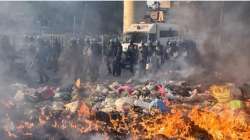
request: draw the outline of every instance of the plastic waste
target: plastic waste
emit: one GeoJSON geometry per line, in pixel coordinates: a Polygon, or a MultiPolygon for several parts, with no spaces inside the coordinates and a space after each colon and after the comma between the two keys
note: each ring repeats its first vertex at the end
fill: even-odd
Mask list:
{"type": "Polygon", "coordinates": [[[235,85],[231,83],[228,83],[224,85],[214,85],[210,87],[210,92],[211,90],[212,95],[219,103],[223,103],[228,102],[233,99],[238,99],[242,97],[242,94],[240,89],[235,86],[235,85]]]}
{"type": "Polygon", "coordinates": [[[159,99],[154,99],[150,104],[150,109],[154,108],[158,109],[162,112],[169,112],[169,110],[165,105],[163,101],[159,99]]]}
{"type": "Polygon", "coordinates": [[[144,109],[150,109],[150,103],[143,101],[139,99],[140,100],[135,100],[134,103],[134,105],[140,107],[144,109]]]}
{"type": "Polygon", "coordinates": [[[250,84],[246,83],[245,84],[244,83],[242,87],[240,87],[240,88],[242,92],[244,100],[245,99],[250,99],[250,84]]]}
{"type": "Polygon", "coordinates": [[[168,88],[165,88],[166,94],[165,93],[166,98],[173,100],[177,98],[174,94],[173,96],[173,91],[168,88]]]}
{"type": "Polygon", "coordinates": [[[106,112],[116,111],[115,110],[115,99],[113,98],[107,98],[101,103],[102,109],[101,107],[101,111],[106,112]]]}
{"type": "Polygon", "coordinates": [[[79,77],[75,82],[75,84],[74,84],[76,88],[80,89],[81,87],[81,81],[79,77]]]}
{"type": "Polygon", "coordinates": [[[6,119],[2,122],[1,122],[5,131],[9,132],[13,132],[17,129],[16,128],[13,121],[11,121],[11,120],[8,116],[7,119],[6,119]]]}
{"type": "Polygon", "coordinates": [[[118,111],[124,111],[127,109],[125,108],[134,104],[134,99],[132,98],[127,97],[123,97],[121,98],[120,98],[115,101],[116,109],[118,111]]]}
{"type": "Polygon", "coordinates": [[[160,94],[163,98],[165,95],[165,89],[163,85],[156,85],[156,89],[160,94]]]}
{"type": "Polygon", "coordinates": [[[156,87],[152,84],[150,82],[147,86],[146,84],[146,88],[151,91],[156,87]]]}
{"type": "Polygon", "coordinates": [[[59,111],[64,110],[64,103],[60,102],[53,102],[52,105],[52,109],[56,111],[59,111]]]}
{"type": "Polygon", "coordinates": [[[240,100],[231,100],[229,103],[229,105],[230,109],[235,110],[239,109],[243,109],[245,107],[244,103],[240,100]]]}
{"type": "Polygon", "coordinates": [[[109,88],[113,90],[117,89],[120,85],[117,81],[115,82],[113,82],[110,86],[109,84],[109,88]]]}
{"type": "Polygon", "coordinates": [[[55,91],[55,88],[47,86],[46,86],[41,89],[37,91],[39,92],[37,92],[40,98],[44,99],[45,100],[52,99],[55,94],[54,89],[55,91]]]}
{"type": "Polygon", "coordinates": [[[119,87],[118,88],[118,92],[121,93],[126,93],[130,95],[131,95],[134,90],[133,90],[132,86],[128,85],[123,85],[119,87]]]}
{"type": "Polygon", "coordinates": [[[72,99],[71,94],[67,92],[56,92],[53,98],[56,100],[61,100],[68,101],[72,99]]]}
{"type": "Polygon", "coordinates": [[[14,98],[16,101],[23,101],[25,98],[25,94],[22,90],[18,90],[15,95],[14,98]]]}
{"type": "Polygon", "coordinates": [[[73,113],[76,112],[77,109],[79,105],[79,101],[76,101],[69,103],[63,106],[67,109],[65,110],[68,110],[73,113]]]}
{"type": "Polygon", "coordinates": [[[210,87],[210,91],[211,91],[213,97],[220,103],[222,103],[227,102],[231,100],[230,90],[228,86],[224,85],[214,85],[210,87]]]}
{"type": "Polygon", "coordinates": [[[95,90],[96,92],[105,93],[103,94],[108,93],[108,89],[105,87],[101,85],[97,85],[96,89],[95,90]]]}

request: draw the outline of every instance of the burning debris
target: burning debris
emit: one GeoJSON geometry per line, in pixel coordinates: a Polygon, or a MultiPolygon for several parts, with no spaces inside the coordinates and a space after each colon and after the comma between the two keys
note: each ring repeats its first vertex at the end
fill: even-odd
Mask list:
{"type": "Polygon", "coordinates": [[[20,3],[20,7],[12,8],[13,3],[4,3],[0,11],[0,17],[7,20],[0,20],[0,28],[4,32],[0,36],[0,90],[2,94],[0,102],[0,139],[9,140],[70,140],[99,138],[112,140],[127,139],[139,140],[144,139],[152,140],[167,139],[194,140],[198,139],[211,140],[233,139],[245,140],[250,139],[250,84],[246,83],[249,79],[249,33],[248,29],[249,21],[239,17],[245,17],[245,13],[249,13],[249,6],[220,3],[214,4],[189,2],[175,2],[173,8],[171,2],[155,2],[145,10],[145,2],[128,1],[123,2],[101,3],[95,2],[59,3],[50,5],[46,3],[20,3]],[[124,27],[123,34],[121,34],[122,18],[124,12],[124,27]],[[224,37],[234,41],[225,42],[224,37]],[[10,84],[14,82],[27,83],[25,84],[10,84]],[[25,19],[20,21],[20,17],[28,17],[25,19]],[[29,23],[19,24],[29,20],[29,23]],[[120,10],[113,12],[115,8],[120,10]],[[137,19],[141,14],[142,18],[137,19]]]}
{"type": "MultiPolygon", "coordinates": [[[[232,84],[218,85],[211,86],[205,90],[195,85],[181,84],[177,82],[169,82],[161,83],[150,81],[143,83],[126,83],[122,84],[117,82],[108,85],[88,83],[82,83],[78,80],[70,89],[66,90],[61,87],[48,87],[32,88],[25,86],[19,87],[14,98],[1,100],[2,107],[5,111],[5,115],[1,120],[1,134],[6,139],[72,139],[71,133],[75,140],[97,134],[101,134],[108,139],[123,139],[127,138],[136,139],[249,139],[250,135],[249,126],[249,102],[247,98],[239,93],[250,94],[232,84]]],[[[245,84],[242,89],[246,88],[245,84]]]]}

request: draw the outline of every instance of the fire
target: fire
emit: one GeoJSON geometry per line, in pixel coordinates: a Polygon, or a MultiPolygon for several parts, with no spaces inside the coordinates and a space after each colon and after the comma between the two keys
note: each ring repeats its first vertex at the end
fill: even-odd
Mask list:
{"type": "Polygon", "coordinates": [[[89,107],[84,103],[82,102],[79,108],[78,112],[78,116],[85,116],[89,117],[91,115],[91,111],[89,107]]]}
{"type": "Polygon", "coordinates": [[[210,88],[210,91],[219,102],[218,104],[213,107],[208,108],[196,107],[190,104],[187,108],[184,104],[175,103],[177,104],[167,104],[171,111],[172,112],[164,113],[157,109],[143,110],[142,108],[130,105],[128,110],[122,110],[125,112],[110,112],[108,113],[93,109],[82,100],[75,101],[72,103],[66,104],[65,108],[69,108],[62,111],[54,111],[47,108],[41,108],[39,112],[38,118],[30,120],[29,119],[25,120],[13,121],[9,118],[9,122],[13,122],[13,127],[7,126],[5,132],[11,138],[17,139],[21,136],[27,138],[32,137],[32,133],[35,128],[51,127],[64,132],[70,130],[77,132],[80,135],[97,133],[104,134],[105,138],[114,137],[121,139],[129,138],[133,140],[144,139],[183,139],[187,140],[204,139],[212,139],[216,140],[229,139],[250,139],[250,115],[246,113],[246,108],[229,109],[226,105],[230,97],[231,99],[232,88],[227,86],[228,85],[222,86],[215,85],[210,88]],[[217,106],[219,110],[214,108],[217,106]]]}
{"type": "Polygon", "coordinates": [[[193,139],[195,138],[194,133],[195,133],[192,121],[187,117],[186,117],[184,113],[179,110],[175,110],[174,112],[169,114],[161,113],[157,111],[154,112],[154,114],[149,114],[145,116],[141,116],[135,113],[136,112],[131,113],[130,111],[129,115],[123,115],[121,119],[115,120],[112,121],[113,127],[117,132],[122,133],[126,132],[130,134],[133,139],[151,139],[158,135],[159,135],[163,136],[167,138],[171,138],[176,139],[174,138],[183,139],[193,139]]]}
{"type": "Polygon", "coordinates": [[[130,134],[133,139],[151,139],[158,135],[161,135],[167,138],[178,139],[196,139],[203,138],[220,140],[223,139],[250,139],[249,119],[250,117],[243,111],[239,112],[225,111],[219,114],[215,112],[211,111],[207,109],[199,109],[195,107],[187,113],[179,109],[173,109],[176,110],[169,114],[165,114],[157,112],[153,115],[143,116],[137,116],[134,112],[124,116],[120,119],[112,121],[113,127],[117,132],[130,134]]]}
{"type": "Polygon", "coordinates": [[[189,116],[194,123],[200,127],[204,129],[210,134],[212,135],[214,139],[219,139],[217,140],[224,139],[241,139],[245,140],[246,139],[250,139],[250,129],[249,116],[243,112],[237,112],[237,114],[233,113],[230,111],[224,111],[219,114],[206,110],[208,109],[202,110],[200,110],[196,108],[190,112],[189,116]]]}
{"type": "MultiPolygon", "coordinates": [[[[52,127],[63,130],[68,129],[75,130],[81,134],[93,133],[101,133],[106,135],[106,137],[114,135],[122,138],[129,137],[134,140],[141,139],[153,139],[159,137],[174,139],[184,139],[188,140],[201,139],[213,139],[217,140],[226,139],[250,139],[250,126],[249,115],[241,111],[227,111],[226,109],[219,113],[218,112],[214,112],[208,109],[202,109],[194,106],[192,110],[188,110],[177,107],[173,107],[171,113],[162,113],[157,110],[153,110],[149,113],[142,112],[142,110],[135,108],[123,113],[116,112],[112,112],[107,115],[110,122],[107,122],[99,120],[95,112],[90,110],[86,104],[82,103],[81,104],[78,109],[78,115],[76,116],[64,115],[54,120],[48,116],[44,117],[40,116],[40,120],[39,124],[35,124],[31,122],[22,121],[16,124],[17,132],[21,132],[23,136],[32,136],[31,130],[37,125],[44,125],[46,123],[50,122],[52,127]]],[[[18,138],[18,134],[8,131],[9,138],[10,137],[18,138]]]]}
{"type": "Polygon", "coordinates": [[[172,137],[173,136],[179,138],[186,138],[191,135],[191,123],[188,119],[183,116],[181,112],[177,112],[173,114],[160,114],[155,117],[155,118],[148,120],[145,122],[143,122],[146,129],[148,133],[149,137],[149,138],[155,135],[156,134],[161,134],[168,137],[172,137]]]}

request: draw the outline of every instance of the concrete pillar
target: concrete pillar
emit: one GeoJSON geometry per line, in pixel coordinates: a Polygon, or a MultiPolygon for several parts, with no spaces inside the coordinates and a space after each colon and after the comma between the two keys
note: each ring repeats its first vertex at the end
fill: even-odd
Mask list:
{"type": "Polygon", "coordinates": [[[137,23],[142,20],[146,12],[146,2],[144,1],[138,1],[128,0],[124,0],[123,3],[123,33],[125,33],[131,24],[136,23],[137,23]]]}

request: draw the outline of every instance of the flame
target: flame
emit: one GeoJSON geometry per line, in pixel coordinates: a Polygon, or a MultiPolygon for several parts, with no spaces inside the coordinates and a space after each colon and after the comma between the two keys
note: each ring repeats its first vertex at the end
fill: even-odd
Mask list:
{"type": "Polygon", "coordinates": [[[134,139],[140,138],[145,139],[152,139],[156,135],[162,135],[168,138],[177,139],[196,139],[203,135],[204,136],[210,139],[220,140],[223,139],[250,139],[250,129],[249,120],[250,116],[243,111],[237,112],[233,112],[233,114],[231,110],[224,111],[219,114],[215,112],[211,111],[207,109],[199,109],[195,107],[186,115],[186,113],[179,109],[175,109],[171,114],[167,114],[157,113],[151,116],[138,116],[133,113],[122,117],[121,119],[112,121],[113,127],[117,132],[123,133],[127,131],[132,137],[134,139]]]}
{"type": "Polygon", "coordinates": [[[88,116],[88,118],[91,114],[91,110],[85,103],[81,102],[80,105],[78,112],[78,116],[81,116],[79,117],[84,116],[88,116]]]}
{"type": "MultiPolygon", "coordinates": [[[[15,131],[11,130],[6,130],[9,137],[17,139],[20,135],[29,137],[32,136],[32,129],[37,126],[45,126],[45,124],[61,130],[71,129],[76,131],[83,135],[89,133],[100,133],[104,134],[106,140],[111,135],[119,136],[121,140],[124,137],[129,137],[133,140],[142,139],[153,139],[157,136],[172,139],[184,139],[188,140],[203,139],[212,139],[216,140],[227,139],[231,140],[238,139],[246,140],[250,138],[250,115],[246,113],[246,111],[242,109],[234,110],[230,110],[221,103],[219,103],[223,106],[219,106],[219,110],[217,110],[206,108],[200,108],[191,106],[187,109],[184,105],[178,104],[172,105],[171,113],[162,113],[157,110],[152,110],[146,113],[135,107],[131,107],[131,109],[126,112],[114,112],[106,113],[107,119],[99,120],[97,113],[97,111],[93,110],[85,103],[79,101],[79,105],[74,113],[66,110],[60,113],[57,117],[53,116],[53,112],[49,110],[40,112],[37,122],[18,120],[20,121],[15,121],[15,131]]],[[[230,96],[230,90],[228,86],[223,86],[215,85],[210,88],[211,93],[216,97],[219,102],[227,101],[230,96]]],[[[9,109],[9,105],[13,106],[11,102],[5,107],[9,109]]]]}
{"type": "MultiPolygon", "coordinates": [[[[40,116],[40,121],[38,125],[43,125],[50,122],[51,126],[62,130],[69,128],[77,131],[81,134],[91,133],[93,132],[105,134],[108,140],[108,135],[112,134],[120,136],[129,136],[132,140],[143,139],[152,139],[156,136],[164,136],[165,138],[176,139],[181,139],[192,140],[205,138],[218,140],[225,139],[250,139],[250,134],[249,115],[242,111],[236,111],[224,110],[219,113],[207,109],[202,109],[195,107],[191,110],[178,107],[174,107],[169,114],[159,112],[158,110],[152,110],[152,112],[147,114],[141,112],[135,109],[132,109],[125,113],[120,113],[114,118],[112,112],[108,115],[111,123],[104,122],[96,119],[94,114],[86,104],[82,103],[79,108],[77,116],[67,115],[64,114],[64,118],[60,119],[58,118],[53,120],[51,116],[40,116]]],[[[28,122],[22,121],[16,124],[16,128],[18,132],[22,132],[22,136],[32,136],[31,129],[37,126],[32,122],[28,122]]],[[[18,138],[18,135],[10,131],[8,133],[9,137],[18,138]]]]}
{"type": "Polygon", "coordinates": [[[224,111],[219,114],[206,110],[208,109],[202,110],[200,110],[196,108],[194,108],[190,113],[189,115],[191,119],[195,124],[204,129],[210,134],[212,135],[214,139],[219,139],[217,140],[226,139],[250,139],[250,133],[249,116],[242,111],[243,112],[236,112],[236,114],[231,111],[224,111]]]}
{"type": "Polygon", "coordinates": [[[157,111],[156,111],[152,114],[150,114],[146,116],[138,115],[138,113],[134,112],[130,112],[129,115],[123,115],[121,119],[116,120],[112,120],[113,127],[117,132],[122,133],[126,133],[131,135],[133,139],[141,138],[144,139],[151,139],[156,135],[163,135],[167,137],[178,138],[190,138],[191,136],[192,130],[192,126],[191,128],[192,123],[189,119],[185,117],[181,111],[176,111],[175,113],[171,114],[164,114],[157,111]]]}

